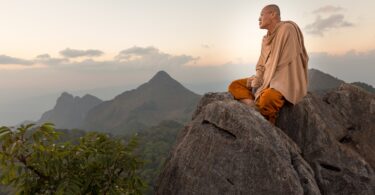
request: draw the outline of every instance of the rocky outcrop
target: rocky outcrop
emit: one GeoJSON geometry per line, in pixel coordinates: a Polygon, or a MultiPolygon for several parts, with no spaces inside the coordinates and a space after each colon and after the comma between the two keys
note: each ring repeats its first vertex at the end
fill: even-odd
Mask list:
{"type": "Polygon", "coordinates": [[[338,113],[339,117],[345,122],[344,125],[346,127],[345,136],[340,139],[340,142],[349,146],[361,154],[372,167],[374,170],[375,166],[375,98],[375,94],[370,93],[352,85],[344,84],[338,90],[331,93],[324,98],[325,102],[338,113]]]}
{"type": "Polygon", "coordinates": [[[202,98],[194,114],[191,122],[182,130],[161,174],[157,185],[156,194],[328,194],[374,194],[375,181],[373,168],[374,152],[374,121],[375,101],[374,96],[355,87],[348,85],[344,85],[339,89],[329,93],[323,99],[312,94],[308,94],[301,103],[295,106],[287,105],[283,108],[277,122],[277,127],[273,126],[260,115],[256,110],[234,100],[229,93],[209,93],[202,98]]]}
{"type": "Polygon", "coordinates": [[[374,194],[375,190],[375,180],[374,175],[375,141],[375,96],[356,87],[348,84],[343,84],[338,90],[328,93],[322,100],[314,95],[310,94],[299,104],[295,106],[286,106],[282,109],[277,125],[287,133],[290,138],[294,140],[301,149],[305,160],[309,163],[314,170],[316,179],[320,189],[324,194],[374,194]]]}
{"type": "Polygon", "coordinates": [[[161,174],[156,194],[279,194],[320,194],[319,189],[315,181],[314,173],[308,163],[302,158],[300,149],[288,136],[265,120],[255,109],[250,108],[236,101],[227,93],[219,94],[206,94],[201,101],[191,121],[180,134],[178,139],[164,170],[161,174]]]}

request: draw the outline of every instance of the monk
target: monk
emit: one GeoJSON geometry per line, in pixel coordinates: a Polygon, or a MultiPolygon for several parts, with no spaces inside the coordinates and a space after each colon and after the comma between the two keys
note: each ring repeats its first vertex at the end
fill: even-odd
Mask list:
{"type": "Polygon", "coordinates": [[[255,107],[263,116],[273,124],[275,124],[278,112],[287,101],[294,105],[298,103],[307,93],[307,76],[308,56],[304,44],[303,34],[297,24],[291,21],[281,21],[280,14],[280,8],[276,5],[272,4],[264,7],[261,12],[259,19],[259,25],[260,29],[267,29],[267,34],[263,37],[260,57],[256,66],[256,75],[246,78],[233,81],[228,88],[229,92],[234,96],[234,98],[247,105],[255,107]]]}

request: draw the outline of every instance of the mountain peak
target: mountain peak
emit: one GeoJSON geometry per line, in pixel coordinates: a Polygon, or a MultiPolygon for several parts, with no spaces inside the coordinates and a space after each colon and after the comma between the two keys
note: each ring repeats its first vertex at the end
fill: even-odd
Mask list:
{"type": "Polygon", "coordinates": [[[308,76],[309,82],[308,91],[312,91],[322,93],[324,94],[325,92],[336,88],[345,82],[341,80],[329,74],[328,74],[316,69],[309,69],[308,76]]]}
{"type": "Polygon", "coordinates": [[[150,82],[159,81],[171,80],[174,80],[168,73],[162,70],[158,72],[150,79],[149,83],[150,82]]]}
{"type": "Polygon", "coordinates": [[[65,104],[67,102],[73,102],[74,100],[74,96],[72,94],[65,92],[63,92],[57,100],[57,102],[55,103],[60,104],[65,104]]]}
{"type": "Polygon", "coordinates": [[[86,115],[88,111],[102,102],[99,98],[88,94],[82,97],[82,98],[78,96],[74,96],[66,92],[63,92],[56,102],[54,108],[44,113],[38,122],[38,123],[42,123],[47,121],[52,122],[56,125],[57,128],[80,128],[86,115]]]}
{"type": "Polygon", "coordinates": [[[200,96],[187,89],[177,81],[171,77],[164,71],[159,71],[147,82],[132,90],[124,92],[113,99],[104,103],[90,111],[86,120],[87,125],[86,129],[99,129],[118,133],[127,134],[133,133],[136,130],[155,125],[164,120],[174,120],[178,122],[184,122],[189,118],[200,97],[200,96]]]}
{"type": "Polygon", "coordinates": [[[186,89],[180,83],[173,78],[165,71],[161,70],[162,71],[157,72],[148,82],[140,86],[139,88],[153,88],[157,89],[166,88],[182,88],[186,89]]]}
{"type": "Polygon", "coordinates": [[[67,98],[73,98],[73,95],[67,92],[63,92],[60,96],[60,97],[67,98]]]}
{"type": "Polygon", "coordinates": [[[84,100],[97,100],[101,102],[102,100],[98,98],[97,97],[90,94],[87,94],[83,96],[79,99],[86,101],[84,100]]]}

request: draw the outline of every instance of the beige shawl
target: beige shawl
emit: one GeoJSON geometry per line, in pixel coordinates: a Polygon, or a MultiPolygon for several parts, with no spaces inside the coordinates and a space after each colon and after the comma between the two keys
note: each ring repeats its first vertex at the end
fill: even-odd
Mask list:
{"type": "Polygon", "coordinates": [[[284,21],[278,23],[273,32],[264,36],[262,43],[262,49],[260,57],[256,67],[257,73],[256,78],[252,84],[253,87],[259,87],[255,95],[256,99],[258,98],[262,90],[268,88],[273,88],[279,91],[285,98],[285,99],[294,104],[298,103],[307,93],[307,76],[308,56],[305,47],[302,33],[297,24],[291,21],[284,21]],[[257,82],[258,82],[259,86],[254,86],[257,82]]]}

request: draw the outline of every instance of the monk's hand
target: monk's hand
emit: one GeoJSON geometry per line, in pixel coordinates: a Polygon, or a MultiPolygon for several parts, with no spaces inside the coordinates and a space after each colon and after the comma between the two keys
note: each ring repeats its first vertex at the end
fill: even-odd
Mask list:
{"type": "Polygon", "coordinates": [[[254,78],[254,76],[250,76],[252,77],[247,78],[247,83],[246,84],[247,88],[249,88],[250,90],[252,82],[254,78]]]}
{"type": "Polygon", "coordinates": [[[251,87],[254,88],[259,88],[262,84],[263,80],[262,82],[262,79],[256,76],[252,79],[251,83],[251,87]]]}

